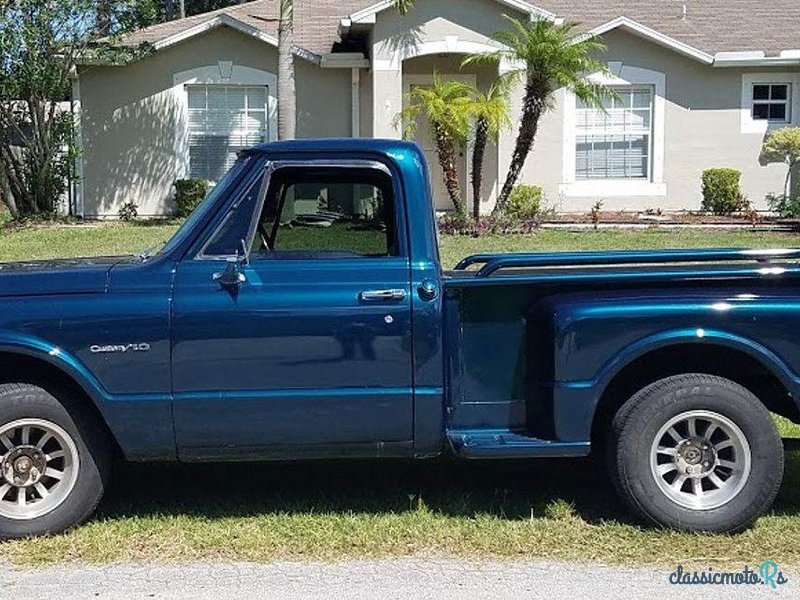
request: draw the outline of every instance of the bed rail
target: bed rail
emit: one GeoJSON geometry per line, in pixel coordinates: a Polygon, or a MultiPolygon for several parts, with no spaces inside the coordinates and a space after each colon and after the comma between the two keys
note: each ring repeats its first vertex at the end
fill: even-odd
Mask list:
{"type": "Polygon", "coordinates": [[[585,266],[652,264],[687,263],[734,262],[758,262],[766,265],[777,259],[800,259],[800,248],[782,249],[736,249],[700,249],[582,252],[506,254],[476,254],[465,258],[456,265],[455,270],[464,270],[474,265],[483,265],[476,273],[476,277],[488,277],[500,270],[507,268],[585,266]]]}

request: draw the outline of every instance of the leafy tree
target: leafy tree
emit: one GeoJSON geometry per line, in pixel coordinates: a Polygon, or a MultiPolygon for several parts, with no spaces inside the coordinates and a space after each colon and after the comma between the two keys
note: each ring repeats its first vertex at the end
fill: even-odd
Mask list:
{"type": "Polygon", "coordinates": [[[442,168],[445,186],[455,209],[460,214],[465,214],[465,209],[458,178],[457,158],[459,145],[465,143],[469,135],[473,102],[473,89],[467,84],[456,81],[443,81],[438,73],[434,73],[433,84],[429,86],[417,86],[412,88],[409,97],[409,105],[399,114],[407,137],[414,134],[418,117],[423,116],[430,122],[433,141],[436,147],[438,159],[442,168]]]}
{"type": "Polygon", "coordinates": [[[577,36],[575,23],[566,22],[559,24],[544,19],[531,22],[525,22],[506,16],[510,27],[496,33],[494,38],[502,47],[497,51],[489,54],[470,56],[464,64],[487,62],[498,64],[503,61],[522,66],[509,74],[511,78],[524,83],[525,88],[522,112],[517,139],[506,179],[494,211],[502,211],[517,181],[528,156],[532,149],[542,115],[553,105],[553,93],[562,87],[570,90],[578,98],[592,106],[602,106],[602,100],[612,93],[607,87],[589,82],[585,78],[587,74],[607,71],[606,65],[593,57],[606,48],[597,38],[577,36]]]}
{"type": "Polygon", "coordinates": [[[72,118],[68,111],[59,110],[58,103],[68,98],[71,76],[77,55],[83,48],[89,32],[96,24],[91,11],[91,3],[72,0],[18,0],[3,2],[0,18],[0,141],[0,166],[3,182],[3,197],[14,218],[53,210],[56,200],[65,190],[65,182],[74,158],[74,150],[63,150],[72,147],[72,118]]]}
{"type": "Polygon", "coordinates": [[[789,199],[792,195],[791,190],[791,180],[792,174],[796,166],[800,164],[800,127],[790,127],[775,130],[769,133],[764,142],[762,149],[762,157],[769,162],[780,162],[785,163],[788,167],[785,181],[784,192],[785,199],[789,199]]]}
{"type": "Polygon", "coordinates": [[[141,16],[148,11],[147,0],[109,0],[98,2],[86,0],[0,0],[0,194],[15,218],[53,211],[57,200],[64,192],[79,150],[75,147],[72,114],[59,104],[69,100],[71,83],[79,55],[89,50],[89,42],[98,35],[113,34],[137,25],[141,16]]]}
{"type": "Polygon", "coordinates": [[[492,84],[488,92],[483,92],[478,89],[471,89],[472,100],[469,105],[469,113],[475,122],[475,135],[472,160],[473,216],[477,220],[480,216],[480,205],[482,197],[483,168],[486,148],[489,140],[497,141],[500,133],[503,129],[511,126],[511,120],[509,115],[508,96],[510,79],[506,77],[501,77],[492,84]]]}

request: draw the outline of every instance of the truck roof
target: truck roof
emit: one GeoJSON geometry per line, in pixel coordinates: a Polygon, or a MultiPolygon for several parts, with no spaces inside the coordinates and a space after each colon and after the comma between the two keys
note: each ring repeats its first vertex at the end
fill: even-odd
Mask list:
{"type": "Polygon", "coordinates": [[[404,154],[411,153],[423,156],[422,149],[417,143],[402,140],[390,139],[356,138],[326,138],[322,139],[308,139],[290,140],[262,143],[250,149],[251,152],[329,152],[333,151],[364,152],[374,152],[385,154],[398,152],[404,154]]]}

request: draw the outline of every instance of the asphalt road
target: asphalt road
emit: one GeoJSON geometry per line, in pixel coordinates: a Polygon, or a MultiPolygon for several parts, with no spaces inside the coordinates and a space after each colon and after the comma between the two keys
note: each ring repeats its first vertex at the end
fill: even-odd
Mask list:
{"type": "Polygon", "coordinates": [[[433,559],[404,559],[385,561],[353,561],[334,563],[281,562],[263,565],[240,563],[195,563],[184,565],[121,564],[108,566],[64,566],[40,569],[20,569],[5,565],[0,568],[0,597],[18,600],[113,599],[189,599],[193,600],[298,598],[410,600],[553,598],[586,599],[641,598],[652,600],[659,598],[721,598],[799,597],[800,579],[788,574],[789,582],[775,590],[762,586],[675,586],[668,583],[669,570],[623,569],[601,566],[535,562],[485,562],[433,559]]]}

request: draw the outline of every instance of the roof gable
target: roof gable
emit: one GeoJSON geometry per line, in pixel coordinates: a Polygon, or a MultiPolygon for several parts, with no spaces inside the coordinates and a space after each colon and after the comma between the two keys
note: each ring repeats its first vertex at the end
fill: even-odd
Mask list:
{"type": "MultiPolygon", "coordinates": [[[[376,15],[381,12],[394,7],[394,0],[380,0],[380,1],[365,8],[349,15],[346,20],[352,23],[374,23],[376,15]]],[[[498,3],[505,6],[528,14],[535,18],[551,20],[556,20],[556,15],[548,11],[539,8],[523,0],[493,0],[498,3]]]]}
{"type": "MultiPolygon", "coordinates": [[[[608,0],[601,1],[565,0],[535,0],[536,6],[525,0],[494,0],[501,12],[505,7],[528,13],[532,18],[565,19],[578,22],[585,32],[599,35],[620,28],[704,63],[717,65],[751,63],[800,64],[800,3],[783,0],[608,0]]],[[[147,43],[158,49],[190,38],[216,27],[227,26],[272,45],[277,43],[279,0],[255,0],[187,18],[161,23],[127,34],[114,42],[131,48],[147,43]]],[[[342,24],[371,23],[377,14],[392,7],[393,0],[295,0],[295,54],[319,63],[322,56],[338,50],[342,24]]],[[[437,0],[416,0],[431,3],[437,0]]]]}

